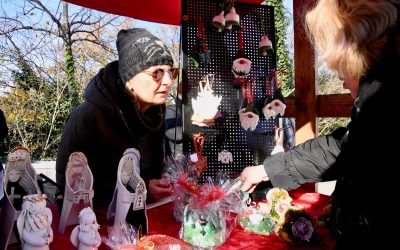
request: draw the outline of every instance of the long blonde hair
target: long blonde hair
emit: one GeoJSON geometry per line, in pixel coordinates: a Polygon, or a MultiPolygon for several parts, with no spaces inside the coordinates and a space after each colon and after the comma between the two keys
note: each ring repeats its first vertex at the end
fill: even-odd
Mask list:
{"type": "Polygon", "coordinates": [[[390,32],[396,24],[398,20],[398,8],[400,4],[400,0],[319,0],[313,8],[307,13],[305,21],[307,30],[316,51],[329,68],[338,72],[346,74],[351,79],[360,79],[368,70],[380,57],[383,49],[387,42],[390,32]]]}

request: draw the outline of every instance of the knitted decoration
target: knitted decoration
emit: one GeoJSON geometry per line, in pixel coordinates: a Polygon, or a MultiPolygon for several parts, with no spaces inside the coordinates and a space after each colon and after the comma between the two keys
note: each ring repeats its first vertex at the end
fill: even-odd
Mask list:
{"type": "Polygon", "coordinates": [[[232,6],[229,12],[225,17],[225,21],[226,29],[229,30],[240,27],[240,17],[236,12],[235,8],[232,6]]]}
{"type": "Polygon", "coordinates": [[[261,37],[259,44],[259,50],[262,56],[266,56],[269,52],[273,52],[273,48],[272,43],[266,34],[265,28],[265,24],[264,20],[261,20],[261,33],[263,34],[261,37]]]}
{"type": "Polygon", "coordinates": [[[190,57],[196,67],[203,66],[201,67],[206,67],[210,62],[211,64],[211,53],[206,43],[206,30],[203,22],[201,17],[198,17],[196,20],[198,28],[197,31],[197,35],[196,44],[192,49],[191,54],[190,52],[190,57]]]}
{"type": "Polygon", "coordinates": [[[244,50],[243,29],[241,29],[238,34],[238,51],[233,62],[232,71],[235,77],[235,78],[244,77],[250,73],[251,67],[251,62],[247,57],[244,52],[244,50]]]}
{"type": "Polygon", "coordinates": [[[280,83],[279,83],[277,78],[278,76],[278,71],[274,69],[273,69],[271,73],[272,77],[271,82],[269,82],[269,76],[266,76],[266,94],[267,96],[262,111],[266,120],[267,120],[271,117],[276,118],[278,115],[283,116],[286,108],[286,105],[285,100],[282,94],[281,89],[280,83]]]}
{"type": "Polygon", "coordinates": [[[269,39],[268,36],[264,35],[263,35],[259,43],[259,49],[262,56],[266,56],[269,52],[273,52],[273,48],[272,43],[269,39]]]}
{"type": "Polygon", "coordinates": [[[211,26],[214,31],[218,32],[222,32],[225,27],[225,22],[224,11],[221,11],[221,13],[213,18],[212,21],[211,26]]]}
{"type": "Polygon", "coordinates": [[[245,83],[242,84],[242,95],[244,99],[242,106],[238,113],[241,124],[242,127],[246,130],[250,129],[251,131],[255,130],[257,126],[259,121],[259,117],[258,112],[253,105],[254,97],[254,93],[253,95],[251,81],[254,85],[255,81],[254,78],[252,81],[250,80],[247,81],[247,89],[246,91],[245,83]]]}

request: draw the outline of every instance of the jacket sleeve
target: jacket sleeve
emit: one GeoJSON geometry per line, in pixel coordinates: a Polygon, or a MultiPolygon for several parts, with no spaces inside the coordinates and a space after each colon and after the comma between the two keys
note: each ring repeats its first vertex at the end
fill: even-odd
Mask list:
{"type": "Polygon", "coordinates": [[[307,182],[313,182],[322,181],[322,174],[334,164],[338,155],[340,153],[342,140],[347,132],[347,128],[339,128],[330,135],[317,137],[307,141],[286,152],[279,153],[266,158],[264,162],[264,167],[269,178],[273,186],[289,189],[294,189],[307,182]]]}

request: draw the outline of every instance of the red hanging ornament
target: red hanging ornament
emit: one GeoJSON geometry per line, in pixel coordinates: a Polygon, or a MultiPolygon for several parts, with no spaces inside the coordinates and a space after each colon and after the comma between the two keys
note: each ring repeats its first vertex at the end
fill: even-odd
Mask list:
{"type": "Polygon", "coordinates": [[[243,27],[239,32],[238,35],[238,51],[233,62],[232,71],[235,77],[236,78],[240,78],[244,77],[250,73],[251,67],[251,62],[247,57],[244,52],[243,27]]]}

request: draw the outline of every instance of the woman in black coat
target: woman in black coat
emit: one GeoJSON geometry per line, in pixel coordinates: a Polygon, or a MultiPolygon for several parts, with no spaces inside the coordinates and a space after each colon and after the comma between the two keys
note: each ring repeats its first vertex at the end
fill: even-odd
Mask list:
{"type": "Polygon", "coordinates": [[[332,70],[336,71],[343,82],[343,87],[350,90],[355,99],[352,110],[351,122],[346,129],[341,128],[328,136],[321,136],[299,145],[292,150],[266,158],[263,165],[245,168],[241,174],[242,190],[251,192],[259,182],[270,180],[273,185],[287,189],[293,189],[306,182],[337,180],[336,187],[332,202],[332,211],[330,221],[337,240],[336,249],[357,249],[381,247],[398,243],[397,236],[391,228],[397,223],[396,213],[388,203],[398,195],[397,184],[399,178],[393,173],[399,165],[397,156],[398,152],[396,145],[400,140],[399,132],[395,123],[390,122],[391,118],[399,113],[400,75],[400,0],[377,0],[373,1],[359,0],[319,0],[306,16],[306,24],[318,54],[332,70]]]}
{"type": "Polygon", "coordinates": [[[172,68],[173,60],[169,51],[159,39],[144,29],[135,28],[128,30],[121,30],[117,37],[118,61],[107,64],[89,83],[84,94],[85,101],[74,110],[70,115],[64,129],[56,161],[56,174],[57,182],[64,192],[65,180],[65,170],[70,154],[77,151],[82,152],[86,156],[94,178],[94,207],[107,207],[111,201],[116,184],[118,164],[126,148],[136,148],[141,154],[140,176],[146,181],[148,193],[148,200],[155,201],[172,194],[172,186],[161,182],[164,158],[164,141],[165,127],[164,123],[165,111],[165,105],[173,80],[178,76],[178,69],[172,68]]]}

